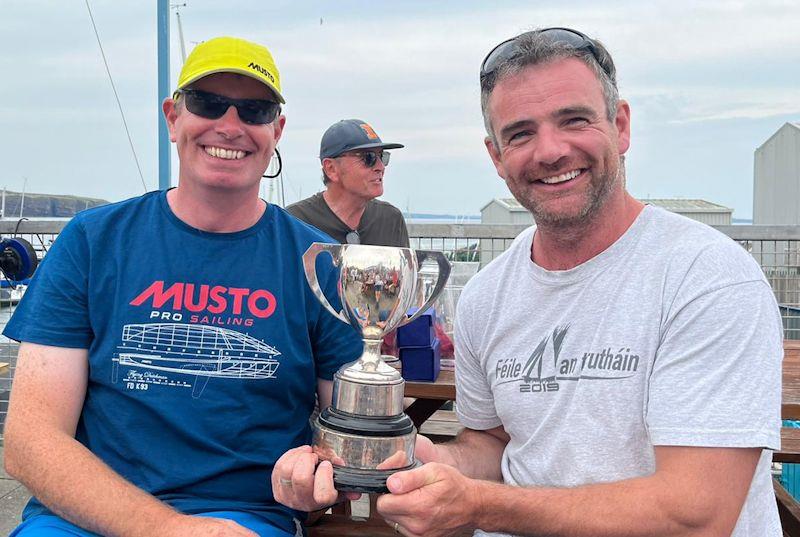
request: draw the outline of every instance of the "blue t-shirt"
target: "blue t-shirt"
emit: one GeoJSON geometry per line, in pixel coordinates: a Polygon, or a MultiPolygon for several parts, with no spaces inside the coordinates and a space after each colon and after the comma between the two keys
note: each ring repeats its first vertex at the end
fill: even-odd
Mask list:
{"type": "MultiPolygon", "coordinates": [[[[53,346],[89,349],[89,374],[87,391],[75,438],[127,480],[185,513],[215,510],[253,511],[287,531],[294,531],[294,512],[274,502],[269,477],[275,461],[288,449],[310,442],[309,417],[315,405],[316,378],[331,379],[337,368],[359,356],[363,344],[353,328],[329,314],[311,292],[303,270],[302,255],[313,241],[332,242],[327,236],[271,204],[254,227],[235,233],[209,233],[187,226],[171,212],[164,192],[153,192],[138,198],[82,212],[66,226],[44,259],[4,334],[17,340],[53,346]]],[[[328,297],[335,299],[337,274],[328,259],[317,260],[318,277],[328,297]]],[[[48,511],[34,498],[23,513],[25,518],[48,511]]]]}

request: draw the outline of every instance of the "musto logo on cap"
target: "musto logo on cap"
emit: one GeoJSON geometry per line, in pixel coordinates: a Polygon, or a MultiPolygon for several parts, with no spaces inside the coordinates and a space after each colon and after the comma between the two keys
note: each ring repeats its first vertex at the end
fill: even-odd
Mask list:
{"type": "Polygon", "coordinates": [[[275,81],[274,77],[268,70],[253,62],[250,62],[248,66],[248,67],[257,71],[267,77],[274,83],[275,81]]]}
{"type": "Polygon", "coordinates": [[[369,139],[377,139],[379,138],[377,134],[370,125],[366,124],[367,123],[363,123],[359,125],[361,128],[366,134],[369,139]]]}

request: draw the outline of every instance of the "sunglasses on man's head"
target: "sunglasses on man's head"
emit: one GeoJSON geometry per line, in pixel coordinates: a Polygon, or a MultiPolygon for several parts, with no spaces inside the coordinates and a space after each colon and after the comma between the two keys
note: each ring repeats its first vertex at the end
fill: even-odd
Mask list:
{"type": "Polygon", "coordinates": [[[178,89],[172,98],[177,99],[182,94],[185,98],[186,108],[193,114],[208,119],[220,119],[231,106],[235,107],[239,118],[246,123],[255,125],[268,124],[274,121],[280,110],[280,103],[263,99],[235,99],[204,91],[191,89],[178,89]]]}
{"type": "Polygon", "coordinates": [[[358,157],[368,168],[374,167],[379,158],[385,167],[388,165],[390,160],[390,153],[386,151],[381,151],[377,152],[373,151],[366,151],[362,152],[345,153],[335,158],[350,156],[358,157]]]}
{"type": "MultiPolygon", "coordinates": [[[[547,37],[552,42],[563,42],[577,50],[590,52],[600,66],[613,81],[614,76],[609,70],[609,66],[601,58],[594,41],[584,34],[576,30],[562,27],[555,27],[536,31],[537,34],[547,37]]],[[[519,51],[517,40],[520,36],[516,36],[500,43],[489,52],[482,62],[480,70],[480,78],[482,82],[487,78],[493,75],[501,64],[517,55],[519,51]]]]}

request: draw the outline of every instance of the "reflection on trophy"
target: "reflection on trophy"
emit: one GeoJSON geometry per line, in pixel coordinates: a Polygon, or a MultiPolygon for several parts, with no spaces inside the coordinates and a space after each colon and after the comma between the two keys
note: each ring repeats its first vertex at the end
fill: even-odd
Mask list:
{"type": "Polygon", "coordinates": [[[313,292],[325,307],[339,319],[352,325],[361,332],[365,349],[359,359],[340,368],[334,378],[332,405],[322,411],[313,426],[313,448],[321,459],[331,461],[334,467],[334,482],[338,491],[387,492],[386,479],[395,472],[415,467],[414,448],[416,429],[411,420],[403,411],[404,380],[399,372],[381,359],[380,348],[383,336],[397,327],[412,321],[426,311],[443,289],[450,272],[450,264],[441,252],[425,251],[391,247],[313,243],[303,256],[306,277],[313,292]],[[338,290],[343,312],[335,311],[323,293],[318,282],[315,267],[318,254],[324,251],[330,253],[334,264],[340,268],[338,290]],[[438,279],[428,296],[419,296],[419,268],[425,259],[434,259],[439,266],[438,279]],[[406,312],[413,306],[419,307],[413,316],[407,317],[406,312]]]}

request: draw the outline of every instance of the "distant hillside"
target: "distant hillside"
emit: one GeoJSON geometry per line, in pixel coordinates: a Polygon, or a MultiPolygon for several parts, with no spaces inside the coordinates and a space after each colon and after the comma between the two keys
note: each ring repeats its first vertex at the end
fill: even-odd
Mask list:
{"type": "MultiPolygon", "coordinates": [[[[67,195],[57,195],[30,193],[26,192],[24,198],[23,212],[22,216],[29,217],[72,217],[78,212],[93,207],[108,204],[107,200],[67,195]]],[[[22,197],[20,192],[5,191],[5,217],[9,219],[19,217],[22,197]]]]}

